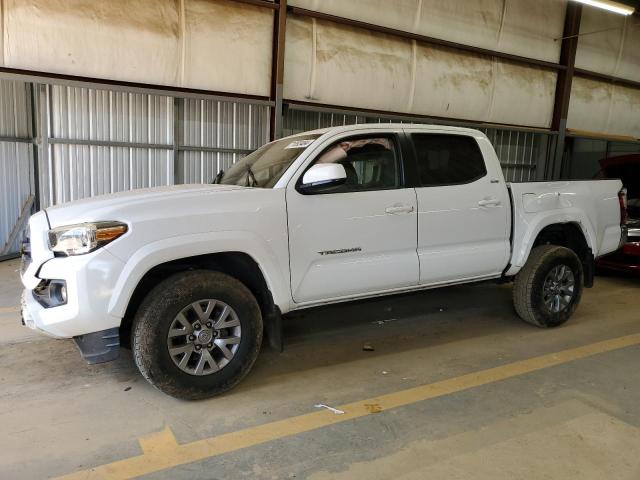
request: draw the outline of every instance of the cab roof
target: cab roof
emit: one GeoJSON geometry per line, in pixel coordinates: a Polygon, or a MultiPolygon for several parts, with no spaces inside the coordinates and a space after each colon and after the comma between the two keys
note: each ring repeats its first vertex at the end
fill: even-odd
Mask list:
{"type": "Polygon", "coordinates": [[[376,129],[385,130],[390,130],[406,128],[418,129],[427,132],[431,131],[436,132],[436,131],[443,132],[441,131],[455,132],[468,135],[484,135],[480,130],[470,128],[436,124],[400,123],[363,123],[348,125],[322,128],[298,133],[291,136],[314,134],[321,135],[328,133],[341,133],[353,131],[376,129]]]}

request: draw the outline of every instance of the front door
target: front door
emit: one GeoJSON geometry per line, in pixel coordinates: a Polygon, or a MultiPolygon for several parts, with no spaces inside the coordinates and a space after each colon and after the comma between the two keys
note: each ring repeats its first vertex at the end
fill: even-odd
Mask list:
{"type": "Polygon", "coordinates": [[[309,164],[307,168],[316,163],[341,163],[345,169],[348,178],[344,184],[310,194],[301,194],[296,187],[300,180],[291,182],[287,189],[287,198],[292,296],[296,303],[319,302],[330,299],[354,297],[382,291],[417,285],[419,276],[418,260],[416,251],[417,213],[416,195],[414,188],[404,188],[401,157],[396,133],[372,133],[367,135],[347,136],[332,143],[309,164]]]}

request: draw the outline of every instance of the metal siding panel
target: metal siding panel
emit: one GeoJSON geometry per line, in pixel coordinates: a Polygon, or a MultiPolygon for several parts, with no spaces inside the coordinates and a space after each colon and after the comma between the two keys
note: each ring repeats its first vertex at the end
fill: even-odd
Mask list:
{"type": "Polygon", "coordinates": [[[176,182],[181,183],[193,183],[210,182],[220,169],[227,169],[244,155],[243,150],[253,150],[268,142],[269,108],[261,105],[199,99],[181,99],[178,111],[178,135],[179,146],[211,148],[238,149],[238,152],[179,151],[176,182]]]}
{"type": "Polygon", "coordinates": [[[23,208],[31,195],[31,162],[33,146],[31,144],[15,142],[0,142],[0,253],[8,247],[7,253],[18,252],[20,239],[19,235],[9,246],[6,243],[20,217],[23,208]]]}
{"type": "Polygon", "coordinates": [[[52,138],[58,139],[146,143],[162,145],[173,145],[173,98],[167,96],[100,90],[78,87],[55,85],[51,87],[51,114],[52,138]]]}
{"type": "Polygon", "coordinates": [[[173,172],[168,169],[173,152],[165,149],[157,149],[56,144],[52,146],[54,161],[55,196],[53,204],[57,204],[103,194],[133,189],[167,185],[173,182],[173,172]]]}
{"type": "Polygon", "coordinates": [[[218,154],[214,152],[207,152],[185,151],[179,153],[180,176],[176,180],[180,183],[207,183],[211,182],[218,172],[218,154]]]}
{"type": "MultiPolygon", "coordinates": [[[[169,146],[173,144],[173,98],[165,96],[91,89],[78,87],[51,86],[50,119],[53,139],[157,144],[169,146]]],[[[54,188],[51,202],[55,204],[101,194],[151,186],[173,184],[173,152],[167,149],[135,148],[93,145],[54,144],[51,148],[53,172],[42,171],[52,178],[54,188]]]]}
{"type": "Polygon", "coordinates": [[[29,96],[30,92],[28,84],[16,81],[0,80],[0,136],[10,137],[27,138],[31,138],[31,129],[29,112],[30,106],[30,100],[29,96]]]}
{"type": "MultiPolygon", "coordinates": [[[[33,147],[32,143],[7,141],[0,143],[0,254],[17,252],[21,238],[20,234],[9,244],[10,237],[19,220],[24,206],[32,194],[32,169],[33,147]]],[[[32,135],[30,107],[31,109],[30,89],[29,85],[23,82],[16,81],[0,80],[0,136],[30,140],[32,135]]]]}

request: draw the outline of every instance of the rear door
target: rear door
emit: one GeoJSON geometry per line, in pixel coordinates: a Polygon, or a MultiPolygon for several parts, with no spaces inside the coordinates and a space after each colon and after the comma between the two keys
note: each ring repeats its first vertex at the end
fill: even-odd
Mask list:
{"type": "Polygon", "coordinates": [[[297,303],[315,302],[337,298],[352,297],[388,290],[417,285],[419,273],[416,249],[417,207],[415,189],[405,187],[401,153],[398,140],[398,132],[383,133],[378,129],[370,133],[344,136],[331,142],[287,187],[287,204],[290,248],[291,284],[293,300],[297,303]],[[347,174],[346,184],[311,194],[301,194],[297,186],[305,171],[316,162],[321,163],[333,162],[342,164],[347,174]]]}
{"type": "Polygon", "coordinates": [[[476,138],[465,134],[429,133],[406,129],[414,150],[418,172],[418,184],[416,189],[418,204],[418,252],[420,268],[420,284],[434,284],[499,275],[506,266],[509,256],[510,201],[501,171],[495,171],[496,167],[493,163],[486,163],[476,138]]]}

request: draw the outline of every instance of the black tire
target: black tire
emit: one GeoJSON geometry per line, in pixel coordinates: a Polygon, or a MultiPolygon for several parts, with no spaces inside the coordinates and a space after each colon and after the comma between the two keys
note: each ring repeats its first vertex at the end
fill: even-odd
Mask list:
{"type": "Polygon", "coordinates": [[[545,328],[556,327],[566,322],[574,312],[578,305],[582,294],[583,286],[583,269],[581,261],[573,251],[564,247],[552,245],[544,245],[533,248],[526,263],[516,277],[513,286],[513,300],[516,312],[525,321],[538,327],[545,328]],[[575,285],[574,286],[573,295],[567,306],[555,313],[543,302],[543,292],[545,280],[554,268],[562,265],[569,267],[573,275],[575,285]]]}
{"type": "Polygon", "coordinates": [[[190,400],[202,399],[218,395],[232,388],[244,378],[252,367],[258,355],[262,341],[263,325],[260,309],[254,296],[243,283],[228,275],[212,271],[199,270],[178,273],[161,282],[145,297],[133,321],[131,340],[135,362],[142,375],[156,388],[173,397],[190,400]],[[172,360],[167,342],[167,337],[172,323],[180,311],[192,303],[202,299],[216,299],[225,303],[235,311],[240,322],[241,336],[236,352],[229,362],[219,370],[210,374],[198,376],[183,372],[172,360]]]}

